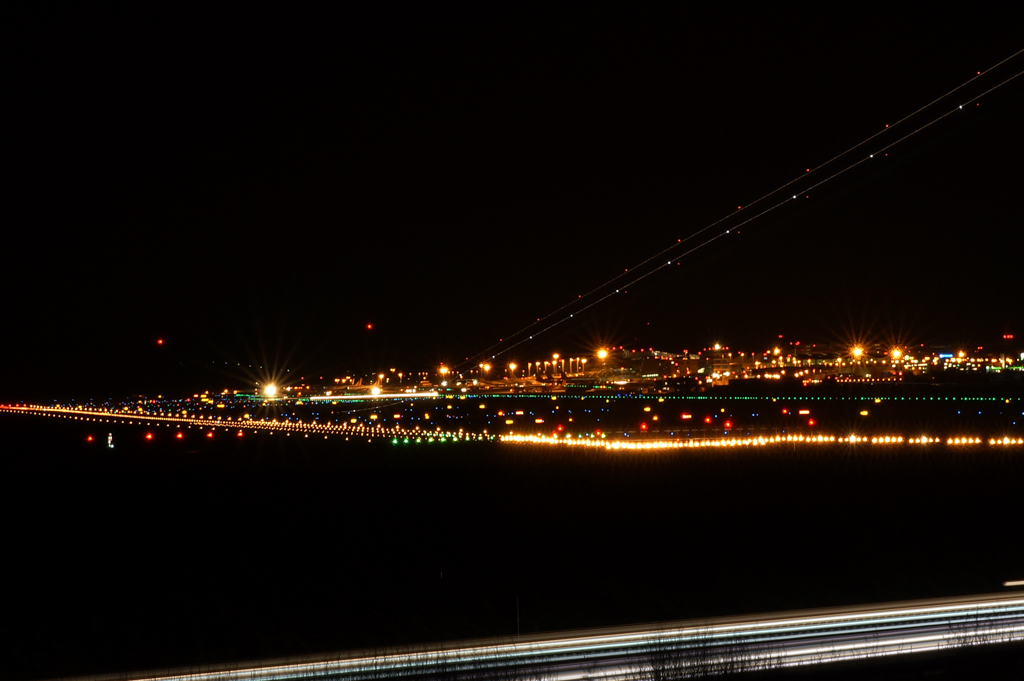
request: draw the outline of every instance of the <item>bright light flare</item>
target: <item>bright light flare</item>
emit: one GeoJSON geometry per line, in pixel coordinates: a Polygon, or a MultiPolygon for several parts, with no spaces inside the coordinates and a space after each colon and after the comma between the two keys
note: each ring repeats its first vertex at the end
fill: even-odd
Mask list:
{"type": "Polygon", "coordinates": [[[278,390],[277,386],[274,384],[268,384],[264,390],[264,394],[268,397],[273,397],[277,394],[278,390]]]}

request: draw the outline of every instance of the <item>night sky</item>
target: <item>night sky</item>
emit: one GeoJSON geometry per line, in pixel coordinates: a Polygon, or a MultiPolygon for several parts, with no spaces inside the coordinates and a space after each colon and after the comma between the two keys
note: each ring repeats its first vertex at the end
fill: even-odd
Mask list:
{"type": "MultiPolygon", "coordinates": [[[[8,191],[0,399],[51,399],[245,387],[253,379],[248,364],[291,368],[309,375],[433,366],[472,355],[870,136],[1023,48],[1017,15],[971,9],[894,13],[888,5],[822,13],[819,5],[691,10],[621,6],[610,11],[583,4],[560,10],[381,7],[352,15],[211,17],[203,15],[46,16],[24,21],[9,94],[8,191]]],[[[524,361],[556,350],[571,355],[606,343],[678,351],[720,342],[739,349],[762,349],[777,339],[994,344],[1005,332],[1024,336],[1021,295],[1024,75],[840,177],[723,237],[504,356],[524,361]]],[[[1007,63],[816,176],[819,180],[1024,69],[1024,54],[1007,63]]]]}

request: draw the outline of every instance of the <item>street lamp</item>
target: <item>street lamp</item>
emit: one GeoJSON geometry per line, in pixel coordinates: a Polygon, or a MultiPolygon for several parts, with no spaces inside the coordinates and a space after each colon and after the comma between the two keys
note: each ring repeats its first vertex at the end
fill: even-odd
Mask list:
{"type": "Polygon", "coordinates": [[[510,374],[513,380],[515,379],[515,375],[514,373],[517,367],[517,365],[513,362],[508,365],[510,372],[510,374]]]}

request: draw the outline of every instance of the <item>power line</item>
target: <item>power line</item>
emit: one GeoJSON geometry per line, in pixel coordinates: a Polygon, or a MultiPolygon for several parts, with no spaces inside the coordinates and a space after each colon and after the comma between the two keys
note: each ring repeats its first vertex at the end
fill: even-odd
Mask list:
{"type": "Polygon", "coordinates": [[[671,245],[582,295],[556,309],[486,349],[475,354],[472,361],[485,356],[501,346],[505,347],[489,355],[491,360],[573,318],[578,314],[595,306],[626,288],[646,278],[743,226],[819,187],[880,154],[962,109],[964,105],[974,103],[1009,82],[1022,75],[1024,71],[1019,72],[1000,82],[875,151],[775,204],[715,235],[639,276],[635,275],[624,284],[538,330],[530,331],[544,322],[623,279],[630,271],[639,269],[661,257],[697,236],[721,224],[741,212],[749,212],[750,207],[759,204],[801,180],[826,167],[931,107],[1024,52],[1022,49],[972,77],[951,90],[826,161],[747,204],[747,208],[734,211],[671,245]],[[509,345],[508,340],[528,333],[527,337],[509,345]]]}

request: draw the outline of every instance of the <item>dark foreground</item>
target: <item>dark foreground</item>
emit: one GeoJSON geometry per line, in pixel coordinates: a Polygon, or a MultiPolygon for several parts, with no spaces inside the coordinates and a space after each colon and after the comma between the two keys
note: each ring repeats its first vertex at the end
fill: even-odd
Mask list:
{"type": "Polygon", "coordinates": [[[145,442],[139,428],[114,428],[115,450],[84,443],[82,426],[8,415],[3,420],[3,513],[7,528],[5,613],[9,632],[3,678],[41,678],[258,658],[415,642],[585,627],[995,591],[1024,570],[1024,546],[1016,528],[1024,471],[1020,450],[965,449],[890,449],[754,450],[631,456],[466,443],[401,447],[316,441],[263,434],[211,442],[145,442]]]}

